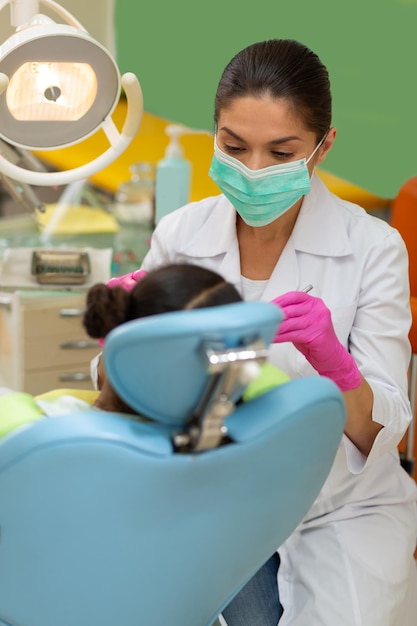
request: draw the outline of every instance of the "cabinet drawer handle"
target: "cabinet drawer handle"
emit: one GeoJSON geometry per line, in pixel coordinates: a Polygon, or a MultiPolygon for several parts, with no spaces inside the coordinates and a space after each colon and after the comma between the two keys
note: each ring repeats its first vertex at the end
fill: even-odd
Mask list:
{"type": "Polygon", "coordinates": [[[85,340],[78,340],[74,341],[67,341],[60,344],[60,349],[89,349],[94,348],[99,349],[99,345],[98,342],[85,340]]]}
{"type": "Polygon", "coordinates": [[[12,301],[11,297],[5,295],[1,295],[0,298],[0,306],[4,306],[7,308],[11,308],[12,302],[12,301]]]}
{"type": "Polygon", "coordinates": [[[83,315],[85,311],[83,309],[73,308],[69,308],[67,309],[61,309],[59,313],[61,317],[79,317],[83,315]]]}
{"type": "Polygon", "coordinates": [[[65,382],[78,381],[78,382],[83,381],[81,382],[87,381],[91,382],[91,378],[90,375],[82,372],[77,372],[73,373],[65,373],[59,376],[59,381],[65,382]]]}

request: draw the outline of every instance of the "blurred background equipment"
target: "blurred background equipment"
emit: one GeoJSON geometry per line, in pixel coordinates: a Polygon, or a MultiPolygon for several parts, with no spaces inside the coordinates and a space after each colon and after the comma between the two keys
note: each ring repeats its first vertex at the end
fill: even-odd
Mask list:
{"type": "Polygon", "coordinates": [[[138,80],[132,72],[121,76],[115,61],[107,49],[93,38],[71,14],[52,0],[4,0],[0,5],[0,12],[9,4],[11,24],[17,29],[0,47],[0,138],[9,145],[28,150],[51,150],[77,144],[100,130],[104,131],[110,145],[104,152],[88,163],[71,170],[52,172],[28,169],[9,160],[4,153],[0,153],[0,174],[22,183],[48,186],[66,184],[89,176],[112,162],[125,150],[139,130],[143,109],[142,91],[138,80]],[[111,117],[120,98],[122,87],[125,93],[128,104],[125,122],[120,133],[111,117]],[[41,3],[57,14],[66,23],[58,23],[38,11],[41,3]]]}

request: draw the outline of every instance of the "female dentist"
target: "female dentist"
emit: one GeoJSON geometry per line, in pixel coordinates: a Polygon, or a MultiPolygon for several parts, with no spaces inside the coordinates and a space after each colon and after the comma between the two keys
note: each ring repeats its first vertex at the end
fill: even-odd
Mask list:
{"type": "MultiPolygon", "coordinates": [[[[315,53],[297,41],[276,39],[252,44],[232,58],[223,73],[215,96],[215,148],[210,174],[223,194],[186,205],[160,220],[141,269],[148,270],[166,263],[179,262],[199,264],[217,272],[233,283],[246,300],[275,301],[282,309],[285,317],[271,350],[271,361],[293,377],[321,374],[333,379],[343,392],[347,410],[346,429],[331,472],[317,500],[298,528],[223,612],[229,626],[311,626],[414,626],[417,622],[417,570],[413,556],[417,533],[417,486],[400,465],[397,447],[411,419],[407,390],[410,316],[407,253],[399,233],[385,222],[369,215],[360,207],[333,196],[313,171],[335,143],[336,131],[332,126],[330,84],[327,70],[315,53]],[[309,282],[314,286],[310,294],[301,291],[309,282]]],[[[122,285],[135,280],[135,275],[115,279],[122,285]]]]}

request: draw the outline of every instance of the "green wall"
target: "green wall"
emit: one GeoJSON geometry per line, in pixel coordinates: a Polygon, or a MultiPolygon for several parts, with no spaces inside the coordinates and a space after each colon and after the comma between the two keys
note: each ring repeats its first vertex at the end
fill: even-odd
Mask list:
{"type": "Polygon", "coordinates": [[[253,2],[230,0],[160,2],[153,0],[144,3],[133,0],[116,0],[116,56],[122,72],[133,71],[139,78],[144,92],[145,108],[148,112],[195,127],[212,129],[213,101],[218,80],[225,65],[238,50],[255,41],[276,37],[299,39],[317,52],[330,71],[334,103],[334,124],[338,130],[338,139],[323,168],[382,197],[394,197],[402,183],[417,172],[417,0],[257,0],[253,2]]]}

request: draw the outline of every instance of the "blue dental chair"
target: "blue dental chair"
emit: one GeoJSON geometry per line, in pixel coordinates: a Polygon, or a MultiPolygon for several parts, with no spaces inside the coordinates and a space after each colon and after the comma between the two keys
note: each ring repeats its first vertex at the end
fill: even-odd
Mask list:
{"type": "Polygon", "coordinates": [[[206,309],[171,313],[135,320],[116,329],[107,337],[104,358],[108,379],[124,401],[149,420],[92,409],[69,416],[42,419],[23,427],[0,440],[0,626],[209,626],[230,600],[291,533],[313,503],[330,470],[343,433],[345,413],[342,395],[331,381],[317,376],[287,382],[247,401],[241,401],[242,391],[263,364],[281,316],[277,307],[267,303],[238,303],[206,309]]]}

